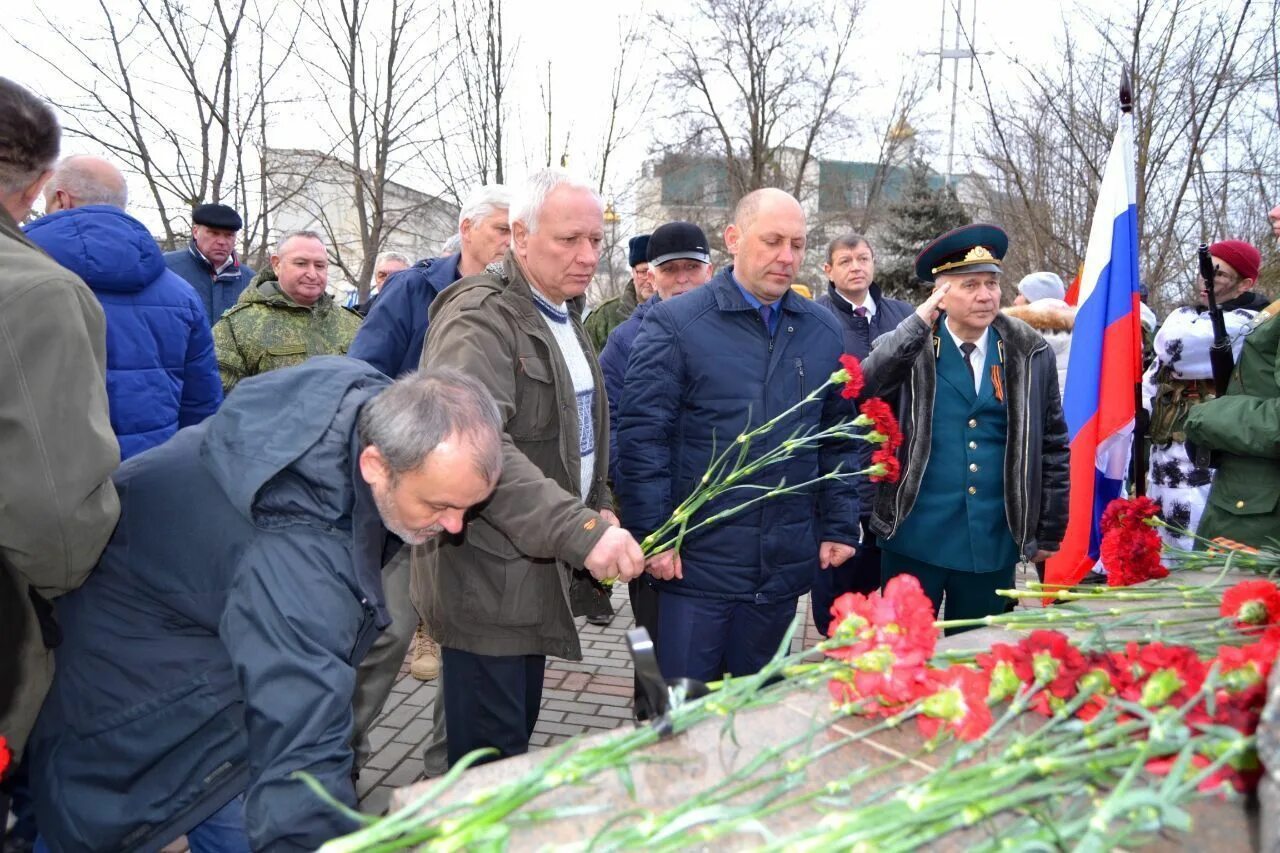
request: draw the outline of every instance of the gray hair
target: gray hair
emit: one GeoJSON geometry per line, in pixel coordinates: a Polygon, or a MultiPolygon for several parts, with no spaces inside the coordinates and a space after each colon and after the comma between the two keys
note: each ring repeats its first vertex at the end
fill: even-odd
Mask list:
{"type": "Polygon", "coordinates": [[[82,155],[74,155],[63,159],[57,166],[45,192],[63,190],[80,205],[106,205],[123,210],[127,207],[128,197],[127,185],[123,175],[114,166],[99,158],[82,155]]]}
{"type": "Polygon", "coordinates": [[[12,80],[0,76],[0,192],[6,193],[24,190],[56,162],[60,151],[61,129],[56,116],[49,104],[12,80]]]}
{"type": "Polygon", "coordinates": [[[327,246],[325,239],[320,233],[312,230],[293,230],[285,233],[280,237],[276,244],[274,252],[277,255],[282,255],[285,245],[291,240],[295,238],[303,238],[316,240],[327,246]]]}
{"type": "Polygon", "coordinates": [[[451,255],[460,251],[461,247],[461,234],[456,232],[444,242],[441,251],[443,255],[451,255]]]}
{"type": "Polygon", "coordinates": [[[513,226],[518,221],[524,223],[529,233],[536,233],[541,211],[549,195],[559,187],[588,192],[603,210],[603,200],[593,187],[570,175],[567,171],[556,168],[546,168],[531,175],[514,195],[509,212],[509,223],[513,226]]]}
{"type": "Polygon", "coordinates": [[[502,420],[493,397],[479,381],[453,369],[435,368],[404,375],[364,406],[359,416],[357,430],[361,448],[375,446],[390,468],[393,478],[421,467],[434,449],[451,436],[464,436],[470,440],[476,472],[488,483],[496,483],[502,471],[502,420]]]}
{"type": "Polygon", "coordinates": [[[463,220],[475,221],[486,217],[501,209],[509,209],[511,205],[511,192],[506,186],[499,184],[491,184],[482,186],[471,192],[461,206],[458,218],[458,226],[460,230],[463,220]]]}
{"type": "Polygon", "coordinates": [[[397,261],[411,267],[413,262],[406,254],[396,251],[387,251],[378,254],[375,258],[375,268],[387,261],[397,261]]]}

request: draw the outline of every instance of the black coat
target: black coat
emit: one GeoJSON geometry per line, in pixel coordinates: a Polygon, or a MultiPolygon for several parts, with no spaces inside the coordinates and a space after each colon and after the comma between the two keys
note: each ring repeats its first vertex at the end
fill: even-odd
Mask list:
{"type": "Polygon", "coordinates": [[[30,742],[31,787],[41,834],[52,850],[154,850],[194,827],[243,791],[248,838],[254,850],[309,850],[356,826],[292,775],[305,770],[339,801],[355,807],[351,770],[352,699],[356,668],[387,617],[380,574],[388,547],[400,544],[387,534],[357,467],[356,419],[362,405],[390,381],[360,360],[317,356],[302,365],[248,378],[215,416],[123,464],[114,477],[122,507],[120,524],[87,583],[56,601],[64,638],[57,651],[55,679],[30,742]]]}
{"type": "MultiPolygon", "coordinates": [[[[874,283],[870,286],[869,295],[875,302],[876,311],[869,320],[857,317],[850,303],[837,294],[834,284],[829,283],[828,292],[816,298],[815,302],[828,308],[834,313],[841,325],[844,342],[844,351],[855,356],[860,360],[865,360],[870,353],[870,345],[863,343],[863,337],[859,332],[859,323],[867,328],[867,341],[872,342],[883,335],[894,330],[900,323],[914,312],[914,308],[907,302],[883,296],[880,286],[874,283]]],[[[869,516],[873,507],[877,485],[864,477],[857,480],[860,507],[863,514],[869,516]]],[[[868,443],[859,441],[857,445],[859,468],[868,467],[874,447],[868,443]]]]}

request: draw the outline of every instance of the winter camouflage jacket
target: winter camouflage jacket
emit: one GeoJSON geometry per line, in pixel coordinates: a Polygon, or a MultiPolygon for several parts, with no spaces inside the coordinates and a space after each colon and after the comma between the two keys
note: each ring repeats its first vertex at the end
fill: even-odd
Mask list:
{"type": "Polygon", "coordinates": [[[338,305],[327,292],[311,308],[296,303],[279,288],[275,272],[269,267],[259,272],[237,302],[213,327],[213,337],[224,394],[229,394],[239,380],[245,377],[298,364],[313,356],[346,354],[362,322],[358,312],[338,305]]]}

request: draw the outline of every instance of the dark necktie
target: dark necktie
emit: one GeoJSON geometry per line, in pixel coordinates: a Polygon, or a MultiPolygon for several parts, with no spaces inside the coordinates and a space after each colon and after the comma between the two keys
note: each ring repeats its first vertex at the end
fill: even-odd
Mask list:
{"type": "Polygon", "coordinates": [[[976,377],[971,358],[972,353],[977,349],[976,344],[969,342],[964,342],[959,346],[964,355],[964,360],[972,381],[976,384],[976,377]]]}
{"type": "Polygon", "coordinates": [[[864,306],[854,308],[853,313],[857,319],[853,324],[853,332],[860,348],[855,354],[864,357],[870,350],[870,339],[869,320],[867,319],[868,309],[864,306]]]}
{"type": "Polygon", "coordinates": [[[771,320],[774,310],[772,305],[762,305],[759,310],[760,316],[764,324],[767,334],[771,335],[771,320]]]}

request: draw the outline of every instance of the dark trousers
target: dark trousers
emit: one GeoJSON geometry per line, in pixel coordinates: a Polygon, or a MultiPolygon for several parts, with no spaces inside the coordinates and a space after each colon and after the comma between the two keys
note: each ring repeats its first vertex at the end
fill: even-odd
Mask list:
{"type": "MultiPolygon", "coordinates": [[[[990,572],[979,573],[955,570],[911,559],[890,551],[882,551],[881,576],[884,583],[898,574],[910,574],[916,577],[932,603],[935,615],[941,611],[945,602],[945,618],[949,620],[977,618],[1006,612],[1006,600],[995,593],[996,589],[1008,589],[1014,586],[1014,566],[990,572]]],[[[958,633],[971,628],[947,628],[946,635],[958,633]]]]}
{"type": "Polygon", "coordinates": [[[489,747],[497,749],[500,754],[482,759],[479,764],[527,752],[530,739],[539,714],[544,679],[545,655],[496,656],[481,655],[450,648],[442,648],[443,694],[448,741],[448,761],[451,766],[473,750],[489,747]]]}
{"type": "Polygon", "coordinates": [[[716,681],[726,675],[743,676],[756,673],[773,657],[795,616],[797,599],[766,603],[732,601],[659,592],[659,633],[658,658],[664,676],[668,678],[685,677],[703,681],[716,681]]]}
{"type": "MultiPolygon", "coordinates": [[[[628,592],[636,626],[646,628],[656,649],[659,643],[658,592],[645,575],[628,583],[628,592]]],[[[638,720],[651,719],[652,714],[637,677],[634,683],[633,710],[638,720]]]]}
{"type": "Polygon", "coordinates": [[[850,592],[868,595],[881,587],[881,553],[874,536],[869,529],[870,515],[863,515],[861,521],[862,543],[858,546],[856,554],[839,567],[816,570],[811,591],[811,602],[815,626],[823,636],[828,635],[831,620],[830,609],[836,598],[850,592]]]}

